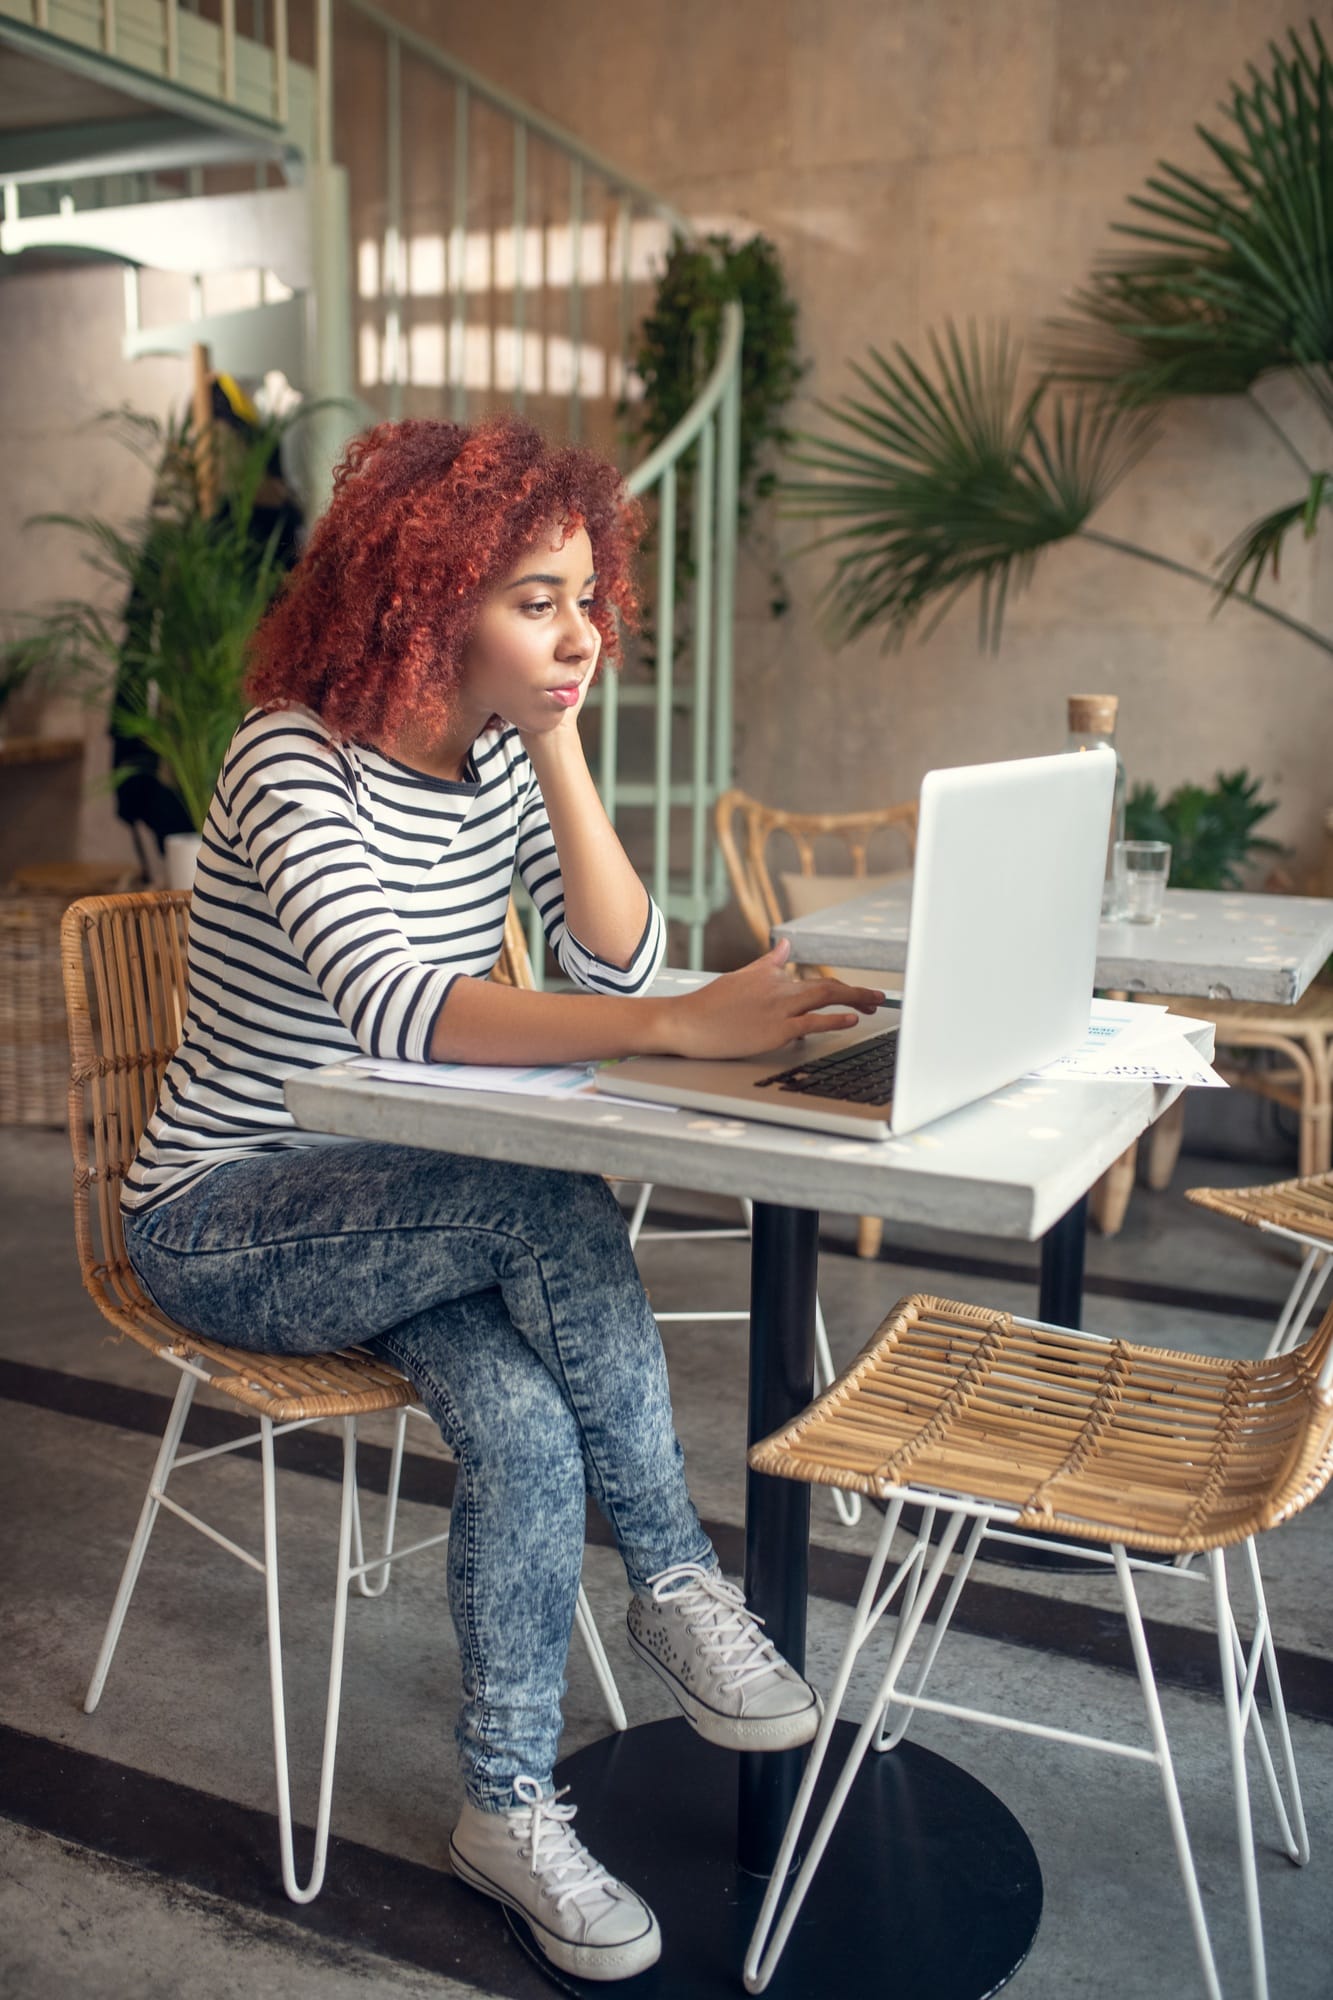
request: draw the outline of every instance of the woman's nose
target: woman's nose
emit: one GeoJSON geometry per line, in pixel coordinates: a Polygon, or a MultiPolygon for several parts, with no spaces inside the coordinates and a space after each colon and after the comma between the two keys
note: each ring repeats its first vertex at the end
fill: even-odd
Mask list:
{"type": "Polygon", "coordinates": [[[599,636],[596,629],[582,613],[578,612],[564,621],[560,636],[560,658],[571,661],[585,661],[594,657],[599,643],[599,636]]]}

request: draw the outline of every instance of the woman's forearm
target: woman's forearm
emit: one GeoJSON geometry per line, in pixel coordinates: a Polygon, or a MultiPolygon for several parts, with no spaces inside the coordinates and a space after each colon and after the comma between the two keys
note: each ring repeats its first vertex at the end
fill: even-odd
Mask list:
{"type": "Polygon", "coordinates": [[[643,938],[649,915],[649,898],[602,806],[576,730],[561,730],[528,745],[551,826],[562,877],[566,923],[578,941],[606,963],[622,968],[628,966],[643,938]]]}
{"type": "Polygon", "coordinates": [[[572,1063],[633,1054],[674,1052],[669,1001],[614,996],[553,994],[511,988],[495,982],[462,976],[453,982],[434,1024],[429,1053],[431,1061],[487,1064],[572,1063]]]}

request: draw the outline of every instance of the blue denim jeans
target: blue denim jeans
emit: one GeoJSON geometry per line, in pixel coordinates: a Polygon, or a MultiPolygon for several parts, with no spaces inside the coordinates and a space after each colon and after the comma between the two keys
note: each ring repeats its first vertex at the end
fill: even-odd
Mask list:
{"type": "Polygon", "coordinates": [[[136,1273],[163,1311],[188,1329],[235,1347],[271,1353],[313,1353],[364,1343],[409,1376],[459,1462],[448,1553],[449,1600],[461,1654],[463,1705],[456,1734],[466,1794],[483,1811],[508,1808],[517,1775],[549,1785],[561,1725],[560,1701],[582,1563],[585,1489],[607,1517],[634,1590],[674,1563],[716,1561],[686,1488],[658,1329],[641,1285],[618,1204],[602,1179],[383,1144],[281,1150],[218,1166],[178,1197],[126,1221],[126,1244],[136,1273]]]}

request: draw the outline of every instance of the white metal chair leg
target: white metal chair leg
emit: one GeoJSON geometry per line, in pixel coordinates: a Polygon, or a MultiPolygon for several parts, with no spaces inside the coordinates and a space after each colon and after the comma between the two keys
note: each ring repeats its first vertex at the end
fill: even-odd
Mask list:
{"type": "Polygon", "coordinates": [[[613,1730],[620,1733],[627,1729],[627,1719],[606,1651],[584,1590],[580,1584],[575,1611],[575,1625],[583,1642],[604,1700],[613,1730]]]}
{"type": "Polygon", "coordinates": [[[393,1552],[408,1410],[401,1406],[395,1413],[395,1427],[387,1492],[383,1542],[381,1554],[385,1561],[375,1566],[380,1569],[379,1580],[372,1585],[365,1563],[359,1485],[354,1502],[353,1541],[355,1556],[355,1580],[359,1594],[366,1599],[382,1597],[389,1586],[392,1566],[388,1559],[393,1552]]]}
{"type": "Polygon", "coordinates": [[[911,1612],[901,1616],[881,1685],[855,1738],[775,1926],[775,1916],[857,1655],[900,1587],[910,1578],[923,1556],[919,1542],[881,1594],[879,1585],[902,1502],[896,1501],[887,1516],[858,1601],[851,1634],[812,1749],[747,1952],[743,1972],[746,1991],[757,1994],[767,1987],[801,1908],[852,1785],[880,1723],[880,1717],[904,1660],[910,1651],[952,1551],[964,1516],[954,1513],[915,1592],[911,1612]]]}
{"type": "Polygon", "coordinates": [[[157,1455],[135,1533],[127,1557],[84,1704],[85,1713],[94,1712],[100,1700],[159,1509],[161,1495],[167,1484],[198,1383],[196,1374],[183,1370],[157,1455]]]}
{"type": "Polygon", "coordinates": [[[1268,1988],[1246,1761],[1245,1705],[1237,1679],[1236,1638],[1231,1611],[1224,1550],[1210,1551],[1209,1560],[1217,1625],[1229,1759],[1231,1768],[1242,1887],[1247,1924],[1253,2000],[1267,2000],[1268,1988]]]}
{"type": "Polygon", "coordinates": [[[343,1475],[333,1624],[314,1850],[310,1875],[304,1888],[296,1881],[280,1622],[273,1425],[269,1419],[261,1418],[264,1532],[264,1566],[275,1767],[278,1797],[283,1884],[289,1898],[300,1905],[312,1901],[321,1889],[325,1872],[341,1694],[346,1621],[350,1582],[352,1533],[356,1501],[356,1418],[343,1418],[343,1475]]]}
{"type": "MultiPolygon", "coordinates": [[[[1256,1615],[1256,1635],[1251,1647],[1260,1649],[1288,1795],[1284,1798],[1251,1693],[1250,1712],[1284,1850],[1295,1866],[1305,1866],[1311,1851],[1293,1745],[1266,1603],[1255,1540],[1252,1536],[1245,1544],[1256,1615]]],[[[1233,1619],[1232,1623],[1233,1649],[1239,1666],[1245,1657],[1233,1619]]],[[[1252,1678],[1252,1670],[1246,1666],[1247,1678],[1252,1678]]]]}
{"type": "MultiPolygon", "coordinates": [[[[916,1697],[923,1693],[989,1525],[989,1515],[979,1515],[970,1530],[959,1564],[934,1624],[929,1642],[910,1691],[916,1697]]],[[[892,1750],[903,1740],[915,1713],[914,1709],[889,1701],[882,1713],[879,1732],[872,1746],[878,1753],[892,1750]],[[900,1711],[893,1721],[895,1705],[900,1711]]],[[[926,1509],[920,1532],[928,1541],[936,1510],[926,1509]]],[[[904,1599],[903,1616],[910,1617],[917,1585],[912,1584],[910,1597],[904,1599]]]]}
{"type": "MultiPolygon", "coordinates": [[[[1185,1891],[1192,1929],[1209,2000],[1223,2000],[1184,1816],[1133,1578],[1123,1544],[1114,1544],[1112,1553],[1144,1700],[1156,1761],[1161,1777],[1170,1826],[1185,1891]]],[[[1224,1662],[1223,1677],[1226,1682],[1227,1672],[1224,1662]]]]}
{"type": "Polygon", "coordinates": [[[636,1247],[648,1205],[654,1190],[654,1183],[646,1182],[640,1186],[628,1223],[629,1241],[632,1250],[636,1247]]]}
{"type": "Polygon", "coordinates": [[[1329,1267],[1333,1260],[1333,1251],[1312,1246],[1308,1251],[1293,1283],[1265,1352],[1265,1359],[1289,1352],[1299,1343],[1310,1315],[1316,1304],[1329,1274],[1329,1267]]]}

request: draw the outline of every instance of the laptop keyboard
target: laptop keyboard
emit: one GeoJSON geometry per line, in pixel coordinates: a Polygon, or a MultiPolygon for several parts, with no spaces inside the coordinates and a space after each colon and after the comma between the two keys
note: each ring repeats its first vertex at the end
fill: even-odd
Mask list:
{"type": "Polygon", "coordinates": [[[847,1049],[816,1058],[759,1081],[759,1087],[776,1086],[802,1094],[864,1104],[888,1104],[893,1092],[899,1029],[895,1028],[847,1049]]]}

